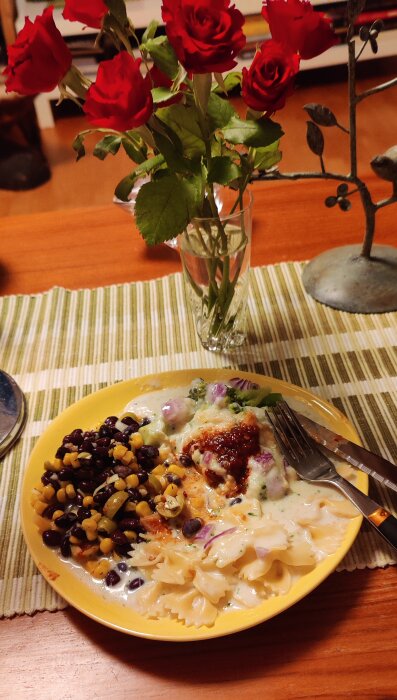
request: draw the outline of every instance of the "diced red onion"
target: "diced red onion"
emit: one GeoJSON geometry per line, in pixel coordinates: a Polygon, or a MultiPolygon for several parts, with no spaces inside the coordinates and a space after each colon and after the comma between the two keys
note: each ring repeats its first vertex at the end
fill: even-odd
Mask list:
{"type": "Polygon", "coordinates": [[[252,458],[261,468],[264,473],[268,473],[274,464],[274,458],[271,452],[262,452],[252,458]]]}
{"type": "Polygon", "coordinates": [[[203,454],[202,460],[203,464],[207,465],[208,467],[211,462],[213,457],[213,453],[209,451],[205,451],[203,454]]]}
{"type": "Polygon", "coordinates": [[[258,389],[259,385],[258,384],[251,381],[236,377],[229,380],[229,385],[241,390],[247,390],[258,389]]]}
{"type": "Polygon", "coordinates": [[[266,548],[258,546],[255,546],[255,550],[256,554],[259,559],[264,559],[267,555],[269,552],[270,551],[266,548]]]}
{"type": "Polygon", "coordinates": [[[223,383],[211,383],[207,385],[206,400],[209,403],[216,403],[218,399],[221,399],[225,397],[227,389],[226,385],[223,383]]]}
{"type": "Polygon", "coordinates": [[[213,524],[211,523],[207,523],[198,531],[194,538],[196,540],[206,540],[211,533],[213,529],[213,524]]]}
{"type": "Polygon", "coordinates": [[[234,533],[237,529],[236,527],[232,527],[210,538],[204,545],[204,549],[206,549],[212,545],[215,540],[224,535],[234,533]]]}

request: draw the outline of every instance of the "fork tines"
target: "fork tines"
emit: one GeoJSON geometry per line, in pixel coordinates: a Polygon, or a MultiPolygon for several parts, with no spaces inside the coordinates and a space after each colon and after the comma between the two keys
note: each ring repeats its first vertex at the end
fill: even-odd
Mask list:
{"type": "Polygon", "coordinates": [[[313,451],[313,445],[305,430],[303,429],[289,405],[285,401],[281,401],[267,410],[268,417],[274,430],[275,436],[281,447],[295,459],[301,459],[309,450],[313,451]]]}

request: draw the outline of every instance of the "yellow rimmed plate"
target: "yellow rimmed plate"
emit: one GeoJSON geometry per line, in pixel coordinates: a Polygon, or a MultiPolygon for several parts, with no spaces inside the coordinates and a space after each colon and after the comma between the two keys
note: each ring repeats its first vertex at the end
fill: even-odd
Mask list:
{"type": "MultiPolygon", "coordinates": [[[[100,588],[85,582],[73,572],[73,567],[61,561],[56,552],[43,544],[41,536],[33,521],[34,513],[30,500],[32,490],[41,477],[45,460],[53,458],[63,436],[78,427],[87,431],[110,415],[120,414],[128,402],[148,392],[188,385],[193,379],[200,377],[207,381],[223,381],[238,376],[268,387],[274,392],[280,392],[287,399],[300,404],[302,411],[309,409],[313,417],[331,429],[351,440],[359,442],[358,435],[345,416],[334,407],[306,390],[277,379],[235,370],[197,369],[168,372],[120,382],[87,396],[68,408],[53,421],[37,442],[29,460],[23,482],[21,504],[22,529],[29,550],[41,573],[51,586],[71,605],[89,617],[111,628],[136,636],[165,641],[191,641],[213,638],[237,632],[268,620],[291,606],[308,594],[332,573],[352,545],[361,525],[362,517],[358,516],[350,521],[343,541],[339,548],[293,585],[287,594],[266,600],[256,608],[221,613],[212,627],[193,628],[171,619],[150,620],[138,614],[127,605],[101,597],[100,588]]],[[[356,486],[366,493],[368,489],[368,476],[358,471],[356,486]]]]}

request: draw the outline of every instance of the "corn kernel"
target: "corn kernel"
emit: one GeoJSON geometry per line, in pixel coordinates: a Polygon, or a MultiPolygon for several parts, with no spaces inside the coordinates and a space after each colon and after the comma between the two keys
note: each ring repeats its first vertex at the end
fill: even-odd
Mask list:
{"type": "Polygon", "coordinates": [[[178,492],[178,488],[176,484],[175,484],[172,483],[168,485],[164,491],[164,495],[167,496],[171,496],[175,497],[176,496],[178,492]]]}
{"type": "Polygon", "coordinates": [[[60,488],[57,492],[56,497],[58,501],[58,502],[63,504],[66,503],[67,499],[66,491],[65,488],[60,488]]]}
{"type": "Polygon", "coordinates": [[[102,515],[101,513],[94,510],[91,510],[91,516],[93,520],[94,520],[97,524],[102,517],[102,515]]]}
{"type": "Polygon", "coordinates": [[[138,449],[143,446],[144,442],[142,437],[138,432],[131,434],[129,441],[130,445],[135,449],[138,449]]]}
{"type": "Polygon", "coordinates": [[[43,495],[47,502],[48,501],[49,502],[53,497],[55,495],[55,491],[54,487],[50,484],[49,484],[45,486],[43,490],[43,495]]]}
{"type": "Polygon", "coordinates": [[[136,488],[139,484],[139,479],[137,475],[135,474],[131,474],[126,477],[125,481],[128,488],[136,488]]]}
{"type": "Polygon", "coordinates": [[[124,534],[130,542],[136,541],[137,537],[137,533],[135,531],[131,530],[126,530],[125,529],[124,534]]]}
{"type": "Polygon", "coordinates": [[[72,461],[73,455],[76,457],[77,457],[77,453],[65,453],[65,454],[63,458],[63,464],[66,466],[70,466],[72,461]]]}
{"type": "Polygon", "coordinates": [[[129,501],[125,504],[124,508],[124,512],[126,513],[130,513],[135,512],[136,508],[136,504],[130,501],[129,501]]]}
{"type": "Polygon", "coordinates": [[[146,501],[140,501],[136,506],[136,512],[139,517],[144,517],[152,514],[152,511],[149,505],[146,501]]]}
{"type": "Polygon", "coordinates": [[[161,476],[165,474],[166,472],[166,467],[163,465],[159,465],[157,466],[150,472],[156,476],[161,476]]]}
{"type": "Polygon", "coordinates": [[[204,505],[204,499],[201,497],[192,497],[190,500],[191,506],[194,508],[199,509],[203,507],[204,505]]]}
{"type": "Polygon", "coordinates": [[[113,452],[113,458],[117,460],[119,460],[125,455],[127,451],[127,447],[126,446],[121,444],[117,444],[114,449],[113,452]]]}
{"type": "Polygon", "coordinates": [[[86,507],[87,507],[93,504],[94,502],[94,500],[92,496],[85,496],[83,499],[83,506],[86,507]]]}
{"type": "Polygon", "coordinates": [[[76,545],[80,544],[80,540],[75,536],[70,534],[69,539],[70,544],[72,544],[76,545]]]}
{"type": "Polygon", "coordinates": [[[171,452],[169,446],[163,445],[159,447],[159,455],[161,462],[162,462],[166,461],[169,457],[171,452]]]}
{"type": "Polygon", "coordinates": [[[58,458],[54,458],[52,466],[52,470],[58,472],[56,471],[60,471],[63,467],[63,462],[62,460],[58,458]]]}
{"type": "Polygon", "coordinates": [[[34,503],[34,507],[33,505],[35,511],[38,515],[42,515],[43,513],[47,507],[47,503],[39,500],[38,500],[34,503]]]}
{"type": "Polygon", "coordinates": [[[186,470],[181,466],[175,464],[171,464],[167,469],[167,473],[175,474],[177,476],[181,478],[184,478],[186,474],[186,470]]]}
{"type": "Polygon", "coordinates": [[[87,529],[86,531],[85,529],[86,536],[88,541],[95,541],[97,538],[97,531],[93,529],[87,529]]]}
{"type": "Polygon", "coordinates": [[[81,526],[85,531],[90,530],[96,530],[97,528],[97,522],[91,517],[87,518],[82,521],[81,526]]]}
{"type": "Polygon", "coordinates": [[[98,562],[92,573],[92,575],[96,578],[103,578],[106,576],[110,569],[110,563],[107,559],[103,559],[98,562]]]}
{"type": "Polygon", "coordinates": [[[54,521],[59,517],[60,517],[65,513],[61,510],[59,509],[55,511],[52,516],[52,520],[54,521]]]}
{"type": "Polygon", "coordinates": [[[114,482],[114,486],[117,491],[121,491],[125,490],[126,486],[126,482],[124,479],[120,478],[114,482]]]}
{"type": "Polygon", "coordinates": [[[113,551],[114,545],[114,544],[111,538],[107,537],[108,538],[105,538],[101,541],[99,546],[100,550],[103,554],[108,554],[113,551]]]}
{"type": "Polygon", "coordinates": [[[121,459],[122,464],[126,466],[127,466],[131,463],[134,458],[134,454],[132,451],[128,450],[127,451],[123,457],[121,459]]]}
{"type": "Polygon", "coordinates": [[[86,569],[92,576],[93,574],[93,572],[97,565],[97,561],[95,560],[89,560],[84,563],[85,570],[86,569]]]}
{"type": "Polygon", "coordinates": [[[74,487],[73,484],[69,483],[65,488],[66,494],[68,497],[68,498],[72,499],[76,497],[76,492],[74,487]]]}

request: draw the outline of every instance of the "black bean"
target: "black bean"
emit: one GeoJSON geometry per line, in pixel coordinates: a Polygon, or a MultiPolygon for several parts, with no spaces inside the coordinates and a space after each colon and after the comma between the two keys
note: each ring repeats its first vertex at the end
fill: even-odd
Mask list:
{"type": "Polygon", "coordinates": [[[102,424],[99,429],[98,434],[99,434],[99,438],[109,437],[110,439],[113,435],[113,429],[107,425],[103,424],[102,424]]]}
{"type": "Polygon", "coordinates": [[[113,470],[114,472],[124,479],[128,476],[133,473],[133,470],[129,467],[125,465],[116,465],[113,470]]]}
{"type": "Polygon", "coordinates": [[[128,567],[126,563],[124,562],[120,562],[117,564],[117,568],[122,572],[126,572],[128,569],[128,567]]]}
{"type": "Polygon", "coordinates": [[[182,479],[175,474],[169,473],[167,475],[166,473],[166,478],[169,483],[173,483],[176,485],[180,486],[182,483],[182,479]]]}
{"type": "Polygon", "coordinates": [[[116,530],[115,530],[111,536],[112,541],[117,545],[122,545],[129,544],[129,540],[128,539],[122,530],[118,529],[116,530]]]}
{"type": "Polygon", "coordinates": [[[72,468],[62,468],[58,473],[59,480],[62,481],[70,481],[73,479],[74,475],[74,470],[70,469],[72,468]]]}
{"type": "Polygon", "coordinates": [[[77,516],[75,513],[71,512],[66,512],[68,513],[63,513],[62,515],[55,519],[55,524],[62,529],[66,530],[72,526],[76,521],[77,520],[77,516]]]}
{"type": "Polygon", "coordinates": [[[42,515],[46,518],[51,519],[53,515],[56,510],[63,510],[64,506],[58,503],[53,505],[48,505],[42,515]]]}
{"type": "Polygon", "coordinates": [[[61,445],[57,450],[55,454],[55,457],[59,459],[63,459],[63,458],[67,452],[67,450],[64,445],[61,445]]]}
{"type": "Polygon", "coordinates": [[[127,586],[128,590],[132,591],[137,589],[143,585],[144,585],[145,581],[142,578],[138,577],[129,582],[127,586]]]}
{"type": "Polygon", "coordinates": [[[66,558],[70,557],[71,555],[71,545],[69,541],[69,537],[65,536],[62,540],[60,546],[60,551],[62,555],[66,558]]]}
{"type": "Polygon", "coordinates": [[[86,537],[85,530],[77,525],[74,525],[69,533],[78,539],[83,541],[86,537]]]}
{"type": "Polygon", "coordinates": [[[135,453],[138,463],[141,467],[147,471],[149,471],[154,468],[156,464],[156,460],[159,455],[159,451],[157,447],[149,445],[143,445],[141,448],[137,449],[135,453]]]}
{"type": "Polygon", "coordinates": [[[181,453],[178,458],[179,463],[183,466],[188,467],[193,465],[193,461],[189,454],[181,453]]]}
{"type": "Polygon", "coordinates": [[[120,443],[126,446],[126,444],[127,446],[129,441],[129,437],[127,434],[120,432],[116,432],[113,437],[115,441],[120,443]]]}
{"type": "Polygon", "coordinates": [[[151,423],[151,420],[147,417],[145,417],[140,423],[140,427],[142,427],[151,423]]]}
{"type": "Polygon", "coordinates": [[[104,424],[108,426],[113,428],[118,420],[117,416],[110,416],[105,419],[104,424]]]}
{"type": "Polygon", "coordinates": [[[77,510],[77,514],[76,516],[79,522],[82,522],[83,520],[91,517],[91,513],[90,508],[82,506],[80,506],[77,510]]]}
{"type": "Polygon", "coordinates": [[[43,484],[44,485],[52,484],[52,482],[51,477],[56,473],[50,470],[46,470],[41,477],[41,481],[43,484]]]}
{"type": "Polygon", "coordinates": [[[138,423],[136,423],[132,425],[128,425],[124,431],[123,430],[123,434],[130,436],[131,434],[135,433],[139,430],[139,426],[140,427],[138,423]]]}
{"type": "Polygon", "coordinates": [[[194,536],[201,528],[203,525],[203,521],[199,518],[192,518],[185,521],[182,526],[182,533],[185,537],[190,538],[194,536]]]}
{"type": "Polygon", "coordinates": [[[117,585],[117,583],[119,583],[121,579],[119,575],[116,570],[112,569],[108,573],[105,578],[105,582],[107,586],[111,587],[117,585]]]}
{"type": "Polygon", "coordinates": [[[70,442],[77,446],[81,444],[82,444],[83,440],[84,440],[83,435],[83,431],[80,429],[75,429],[70,435],[70,442]]]}
{"type": "Polygon", "coordinates": [[[44,544],[50,547],[59,547],[61,543],[62,539],[62,535],[59,531],[53,530],[47,530],[42,533],[42,537],[44,544]]]}
{"type": "Polygon", "coordinates": [[[138,490],[139,489],[133,488],[132,487],[127,489],[127,493],[129,494],[129,500],[133,502],[140,502],[142,499],[141,495],[138,490]]]}
{"type": "Polygon", "coordinates": [[[237,498],[233,498],[229,503],[229,505],[234,505],[242,502],[242,498],[240,497],[235,497],[237,498]]]}
{"type": "Polygon", "coordinates": [[[128,541],[128,544],[118,545],[116,545],[115,549],[117,553],[121,556],[129,556],[130,553],[133,549],[132,545],[128,541]]]}
{"type": "Polygon", "coordinates": [[[148,479],[148,473],[144,471],[138,471],[137,474],[138,479],[140,484],[145,484],[148,479]]]}
{"type": "Polygon", "coordinates": [[[87,439],[84,439],[80,447],[81,452],[87,452],[91,454],[94,450],[93,442],[87,439]]]}
{"type": "Polygon", "coordinates": [[[78,493],[77,493],[75,498],[74,499],[74,503],[78,505],[82,505],[83,501],[83,497],[82,494],[78,493]]]}
{"type": "Polygon", "coordinates": [[[95,481],[91,480],[84,480],[80,482],[79,483],[79,488],[86,494],[92,494],[96,487],[96,485],[95,481]]]}
{"type": "Polygon", "coordinates": [[[137,518],[129,517],[131,518],[125,517],[118,522],[119,529],[124,530],[133,530],[137,532],[142,530],[141,526],[140,525],[140,520],[137,518]]]}

